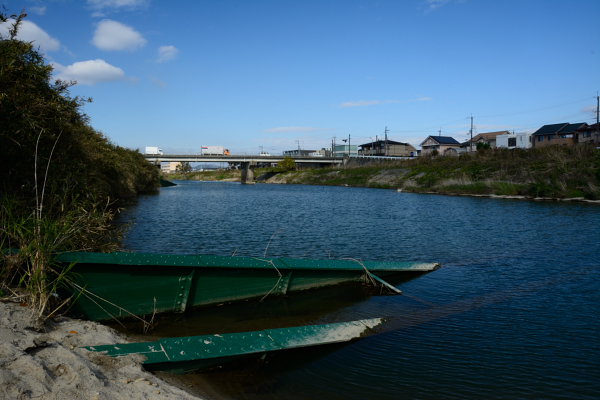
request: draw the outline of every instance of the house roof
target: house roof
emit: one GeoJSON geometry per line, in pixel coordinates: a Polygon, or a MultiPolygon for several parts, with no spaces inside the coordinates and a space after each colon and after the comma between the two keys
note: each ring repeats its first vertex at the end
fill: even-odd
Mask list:
{"type": "Polygon", "coordinates": [[[597,129],[598,123],[594,123],[596,124],[588,125],[586,124],[577,129],[578,132],[587,131],[594,131],[597,129]]]}
{"type": "Polygon", "coordinates": [[[508,131],[497,131],[495,132],[481,133],[473,137],[472,141],[475,142],[479,141],[481,139],[485,139],[486,141],[495,140],[496,136],[511,133],[508,131]]]}
{"type": "Polygon", "coordinates": [[[539,129],[535,132],[532,134],[535,135],[553,134],[558,132],[569,124],[570,123],[561,123],[557,124],[545,125],[539,129]]]}
{"type": "Polygon", "coordinates": [[[460,143],[453,138],[452,137],[444,136],[428,136],[420,145],[422,146],[430,137],[434,140],[439,144],[455,144],[460,145],[460,143]]]}
{"type": "Polygon", "coordinates": [[[573,123],[575,124],[570,124],[560,130],[560,134],[569,134],[573,133],[579,129],[583,127],[587,126],[587,123],[573,123]]]}
{"type": "MultiPolygon", "coordinates": [[[[372,145],[374,146],[382,144],[385,144],[385,140],[377,140],[379,141],[369,142],[358,146],[365,147],[369,147],[369,149],[372,145]]],[[[401,145],[410,146],[410,144],[408,143],[399,142],[390,140],[388,140],[388,145],[401,145]]]]}

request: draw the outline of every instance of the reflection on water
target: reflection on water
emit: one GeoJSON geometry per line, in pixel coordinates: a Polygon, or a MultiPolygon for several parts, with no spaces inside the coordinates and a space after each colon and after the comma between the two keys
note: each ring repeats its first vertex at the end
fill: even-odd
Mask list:
{"type": "Polygon", "coordinates": [[[600,207],[594,205],[553,203],[423,195],[356,188],[273,185],[243,186],[235,183],[183,182],[178,186],[162,189],[160,195],[143,198],[121,216],[136,222],[125,243],[133,251],[158,253],[235,255],[272,257],[349,258],[368,260],[442,262],[443,268],[410,281],[395,283],[407,296],[375,296],[360,287],[340,287],[283,298],[273,298],[161,317],[153,337],[242,331],[386,316],[395,316],[389,327],[394,330],[347,345],[292,352],[222,370],[184,377],[206,397],[246,399],[297,399],[572,398],[600,398],[600,347],[598,343],[600,303],[600,207]]]}

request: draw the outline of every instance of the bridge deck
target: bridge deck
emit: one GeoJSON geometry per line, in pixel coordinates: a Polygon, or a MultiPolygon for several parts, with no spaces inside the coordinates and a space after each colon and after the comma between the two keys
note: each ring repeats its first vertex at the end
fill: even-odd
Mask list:
{"type": "MultiPolygon", "coordinates": [[[[222,155],[181,154],[164,154],[162,155],[144,155],[145,158],[150,161],[171,162],[279,162],[288,156],[278,155],[265,156],[257,155],[232,155],[228,156],[222,155]]],[[[333,164],[342,163],[344,159],[341,157],[320,157],[298,156],[292,156],[291,158],[297,163],[316,163],[333,164]]]]}

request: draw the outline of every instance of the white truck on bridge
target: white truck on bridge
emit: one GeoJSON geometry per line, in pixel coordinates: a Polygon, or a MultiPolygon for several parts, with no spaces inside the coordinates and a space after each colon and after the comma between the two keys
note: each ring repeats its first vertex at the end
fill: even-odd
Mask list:
{"type": "Polygon", "coordinates": [[[227,149],[223,149],[223,147],[219,146],[202,146],[201,149],[201,154],[204,155],[229,155],[229,150],[227,149]]]}
{"type": "Polygon", "coordinates": [[[163,155],[163,151],[157,147],[145,147],[145,154],[148,155],[163,155]]]}

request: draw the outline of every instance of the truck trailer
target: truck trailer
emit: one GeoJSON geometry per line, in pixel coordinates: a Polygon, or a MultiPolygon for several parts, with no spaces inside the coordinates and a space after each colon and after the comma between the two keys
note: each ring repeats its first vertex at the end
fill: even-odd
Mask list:
{"type": "Polygon", "coordinates": [[[163,155],[163,151],[157,147],[145,147],[145,154],[148,155],[163,155]]]}
{"type": "Polygon", "coordinates": [[[205,155],[229,155],[229,150],[227,149],[223,149],[223,147],[219,146],[202,146],[201,148],[202,153],[200,154],[205,155]]]}

